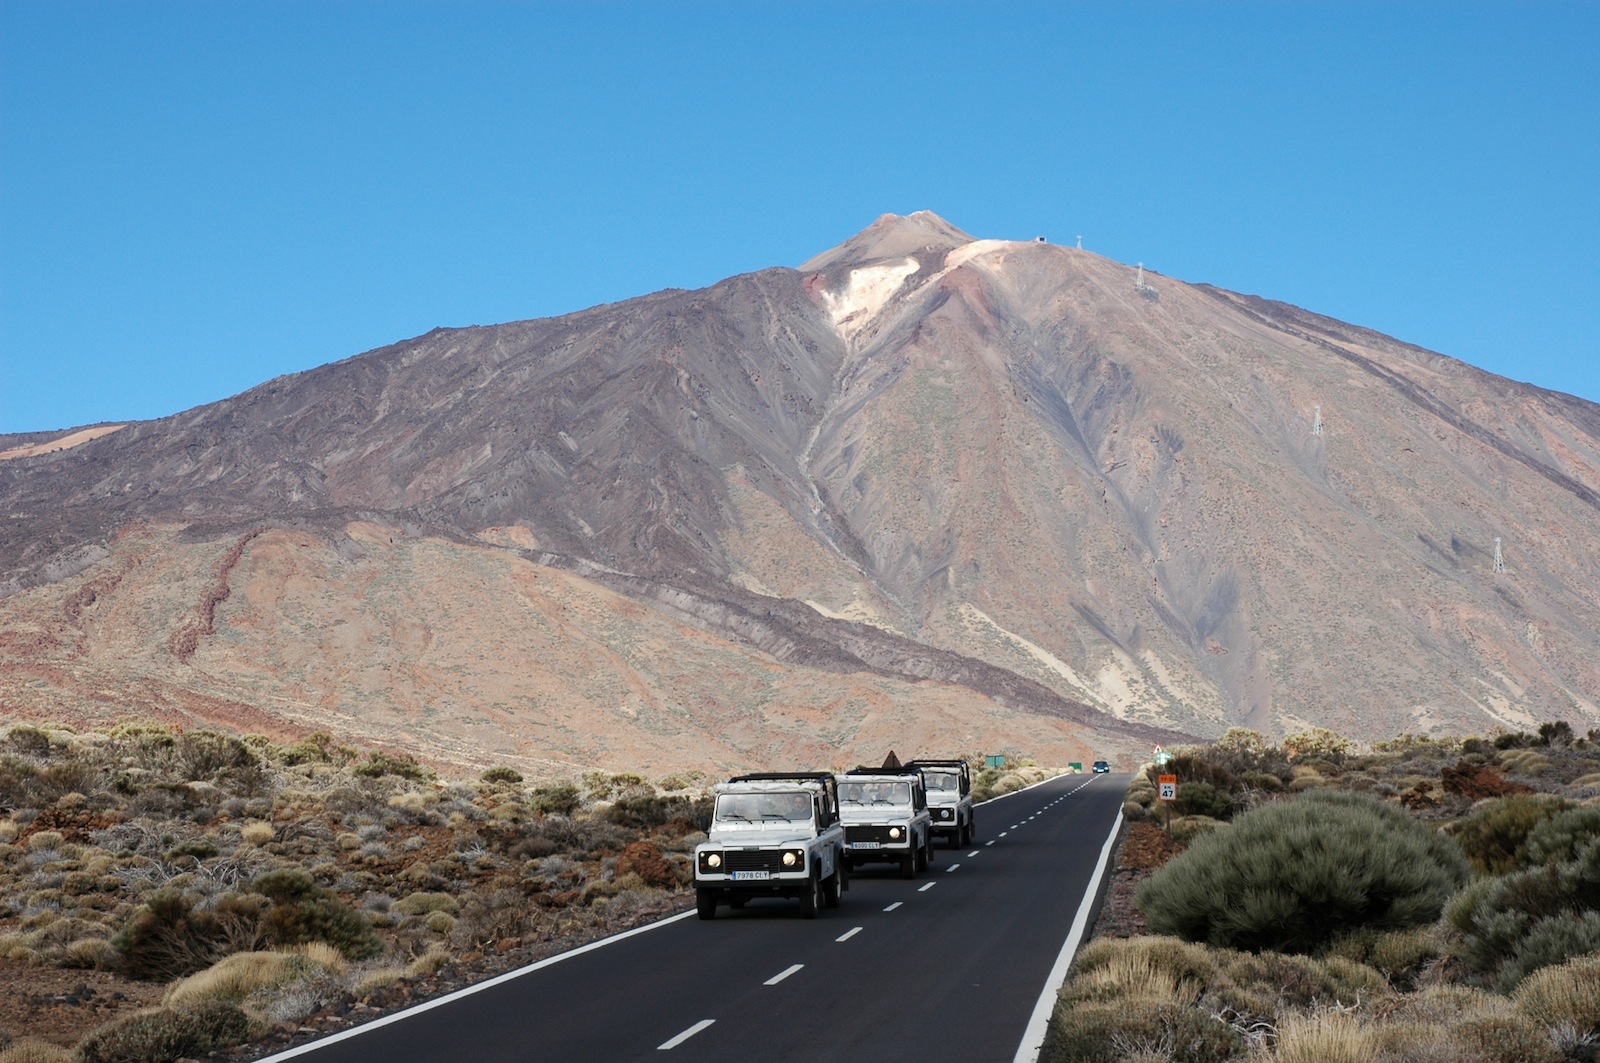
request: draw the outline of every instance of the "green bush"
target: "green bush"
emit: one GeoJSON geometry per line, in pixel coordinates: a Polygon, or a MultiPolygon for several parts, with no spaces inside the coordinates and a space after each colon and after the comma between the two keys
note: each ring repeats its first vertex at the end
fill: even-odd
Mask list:
{"type": "Polygon", "coordinates": [[[575,784],[568,782],[563,782],[539,787],[532,792],[530,803],[535,810],[546,815],[571,816],[581,803],[582,799],[581,792],[575,784]]]}
{"type": "Polygon", "coordinates": [[[1600,806],[1587,806],[1567,809],[1537,823],[1527,836],[1525,845],[1524,866],[1533,867],[1576,860],[1584,846],[1600,836],[1600,806]]]}
{"type": "Polygon", "coordinates": [[[1481,982],[1500,992],[1509,992],[1532,972],[1600,949],[1600,838],[1591,838],[1579,846],[1576,858],[1476,881],[1454,897],[1444,912],[1447,925],[1458,935],[1452,950],[1481,982]]]}
{"type": "Polygon", "coordinates": [[[1179,784],[1173,809],[1181,816],[1202,816],[1217,820],[1227,820],[1231,818],[1234,808],[1234,800],[1228,791],[1220,789],[1208,782],[1196,781],[1179,784]]]}
{"type": "Polygon", "coordinates": [[[513,768],[503,765],[491,768],[482,773],[480,780],[486,784],[495,785],[516,785],[523,782],[523,776],[513,768]]]}
{"type": "Polygon", "coordinates": [[[655,796],[651,794],[620,798],[608,811],[609,818],[621,826],[648,830],[657,828],[674,821],[686,822],[700,829],[709,827],[711,807],[709,799],[693,800],[684,795],[655,796]]]}
{"type": "Polygon", "coordinates": [[[1512,794],[1487,801],[1470,815],[1457,822],[1451,832],[1476,872],[1502,875],[1521,866],[1526,842],[1535,827],[1568,807],[1562,799],[1543,794],[1512,794]]]}
{"type": "Polygon", "coordinates": [[[335,947],[349,960],[367,959],[382,952],[382,943],[369,921],[329,891],[318,885],[309,873],[299,868],[285,868],[266,873],[255,880],[251,887],[274,903],[263,917],[262,928],[268,942],[281,947],[323,941],[335,947]]]}
{"type": "Polygon", "coordinates": [[[1396,929],[1432,922],[1468,873],[1455,843],[1433,832],[1398,809],[1366,795],[1314,790],[1293,799],[1280,800],[1238,816],[1231,829],[1204,833],[1189,848],[1140,886],[1135,898],[1153,932],[1242,949],[1308,953],[1357,928],[1396,929]]]}
{"type": "Polygon", "coordinates": [[[177,889],[157,890],[113,937],[111,943],[119,955],[123,971],[134,979],[167,981],[205,969],[226,953],[229,939],[227,929],[213,912],[194,910],[193,900],[177,889]]]}
{"type": "Polygon", "coordinates": [[[392,755],[379,750],[369,753],[365,760],[351,769],[352,773],[360,777],[369,778],[378,778],[386,776],[393,776],[415,781],[430,781],[434,774],[409,754],[392,755]]]}
{"type": "Polygon", "coordinates": [[[77,1047],[80,1063],[168,1063],[181,1057],[192,1057],[238,1045],[249,1038],[249,1022],[245,1012],[236,1004],[210,998],[189,1005],[133,1014],[113,1021],[89,1034],[77,1047]]]}

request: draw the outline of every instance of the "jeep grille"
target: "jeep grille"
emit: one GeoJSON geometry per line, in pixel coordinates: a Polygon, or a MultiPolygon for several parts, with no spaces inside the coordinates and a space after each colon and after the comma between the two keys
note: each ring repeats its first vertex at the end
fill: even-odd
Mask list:
{"type": "Polygon", "coordinates": [[[726,850],[724,854],[726,871],[740,871],[763,870],[775,872],[784,870],[781,863],[781,850],[760,850],[756,851],[726,850]]]}
{"type": "Polygon", "coordinates": [[[889,843],[891,840],[889,836],[889,827],[880,825],[852,825],[846,827],[846,838],[848,842],[865,841],[873,841],[881,843],[889,843]]]}

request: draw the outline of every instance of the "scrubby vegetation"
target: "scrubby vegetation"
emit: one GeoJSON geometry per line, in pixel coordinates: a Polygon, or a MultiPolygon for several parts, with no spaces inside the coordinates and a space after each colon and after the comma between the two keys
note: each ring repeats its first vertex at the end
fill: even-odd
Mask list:
{"type": "MultiPolygon", "coordinates": [[[[171,1060],[233,1045],[337,1003],[462,962],[597,931],[624,918],[680,907],[691,877],[688,855],[710,815],[703,777],[662,780],[602,773],[529,785],[513,768],[490,767],[473,783],[448,782],[406,754],[345,748],[323,734],[286,746],[263,739],[131,723],[104,734],[19,724],[0,736],[0,957],[43,967],[93,968],[170,986],[160,1008],[121,1016],[82,1040],[76,1050],[81,1060],[171,1060]]],[[[0,1018],[0,1048],[11,1057],[49,1059],[55,1049],[24,1040],[8,1047],[0,1018]]]]}
{"type": "MultiPolygon", "coordinates": [[[[1233,730],[1213,744],[1178,750],[1165,768],[1180,780],[1169,827],[1181,853],[1143,883],[1135,897],[1153,934],[1093,941],[1080,952],[1053,1017],[1045,1059],[1260,1063],[1289,1061],[1558,1062],[1600,1058],[1600,733],[1581,737],[1559,721],[1531,732],[1461,740],[1407,736],[1366,749],[1321,729],[1273,743],[1253,732],[1233,730]]],[[[1127,820],[1164,823],[1152,765],[1135,777],[1124,799],[1127,820]]]]}

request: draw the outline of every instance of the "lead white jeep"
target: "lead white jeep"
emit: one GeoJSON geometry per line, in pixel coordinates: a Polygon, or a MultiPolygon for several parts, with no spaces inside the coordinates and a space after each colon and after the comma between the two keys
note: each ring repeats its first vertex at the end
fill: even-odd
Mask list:
{"type": "Polygon", "coordinates": [[[840,777],[838,787],[847,844],[846,864],[852,870],[865,862],[886,861],[898,864],[903,878],[912,878],[929,867],[932,859],[932,834],[923,776],[917,768],[855,769],[840,777]]]}
{"type": "Polygon", "coordinates": [[[908,766],[921,768],[925,779],[933,833],[947,835],[951,846],[969,846],[976,837],[974,804],[971,792],[971,776],[969,764],[963,759],[936,760],[932,759],[919,759],[909,762],[908,766]]]}
{"type": "Polygon", "coordinates": [[[831,773],[758,773],[737,776],[713,787],[714,805],[708,840],[695,849],[695,881],[698,916],[713,920],[719,902],[739,910],[752,898],[770,896],[799,897],[803,917],[815,919],[821,907],[837,907],[849,882],[844,854],[845,834],[840,821],[837,785],[831,773]]]}

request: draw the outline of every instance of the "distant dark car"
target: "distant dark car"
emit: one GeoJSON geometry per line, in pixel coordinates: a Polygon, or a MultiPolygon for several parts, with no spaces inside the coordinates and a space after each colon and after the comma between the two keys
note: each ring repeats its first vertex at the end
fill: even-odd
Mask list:
{"type": "Polygon", "coordinates": [[[1108,762],[1104,760],[1096,760],[1093,764],[1093,772],[1097,774],[1100,773],[1108,773],[1110,770],[1108,762]]]}

